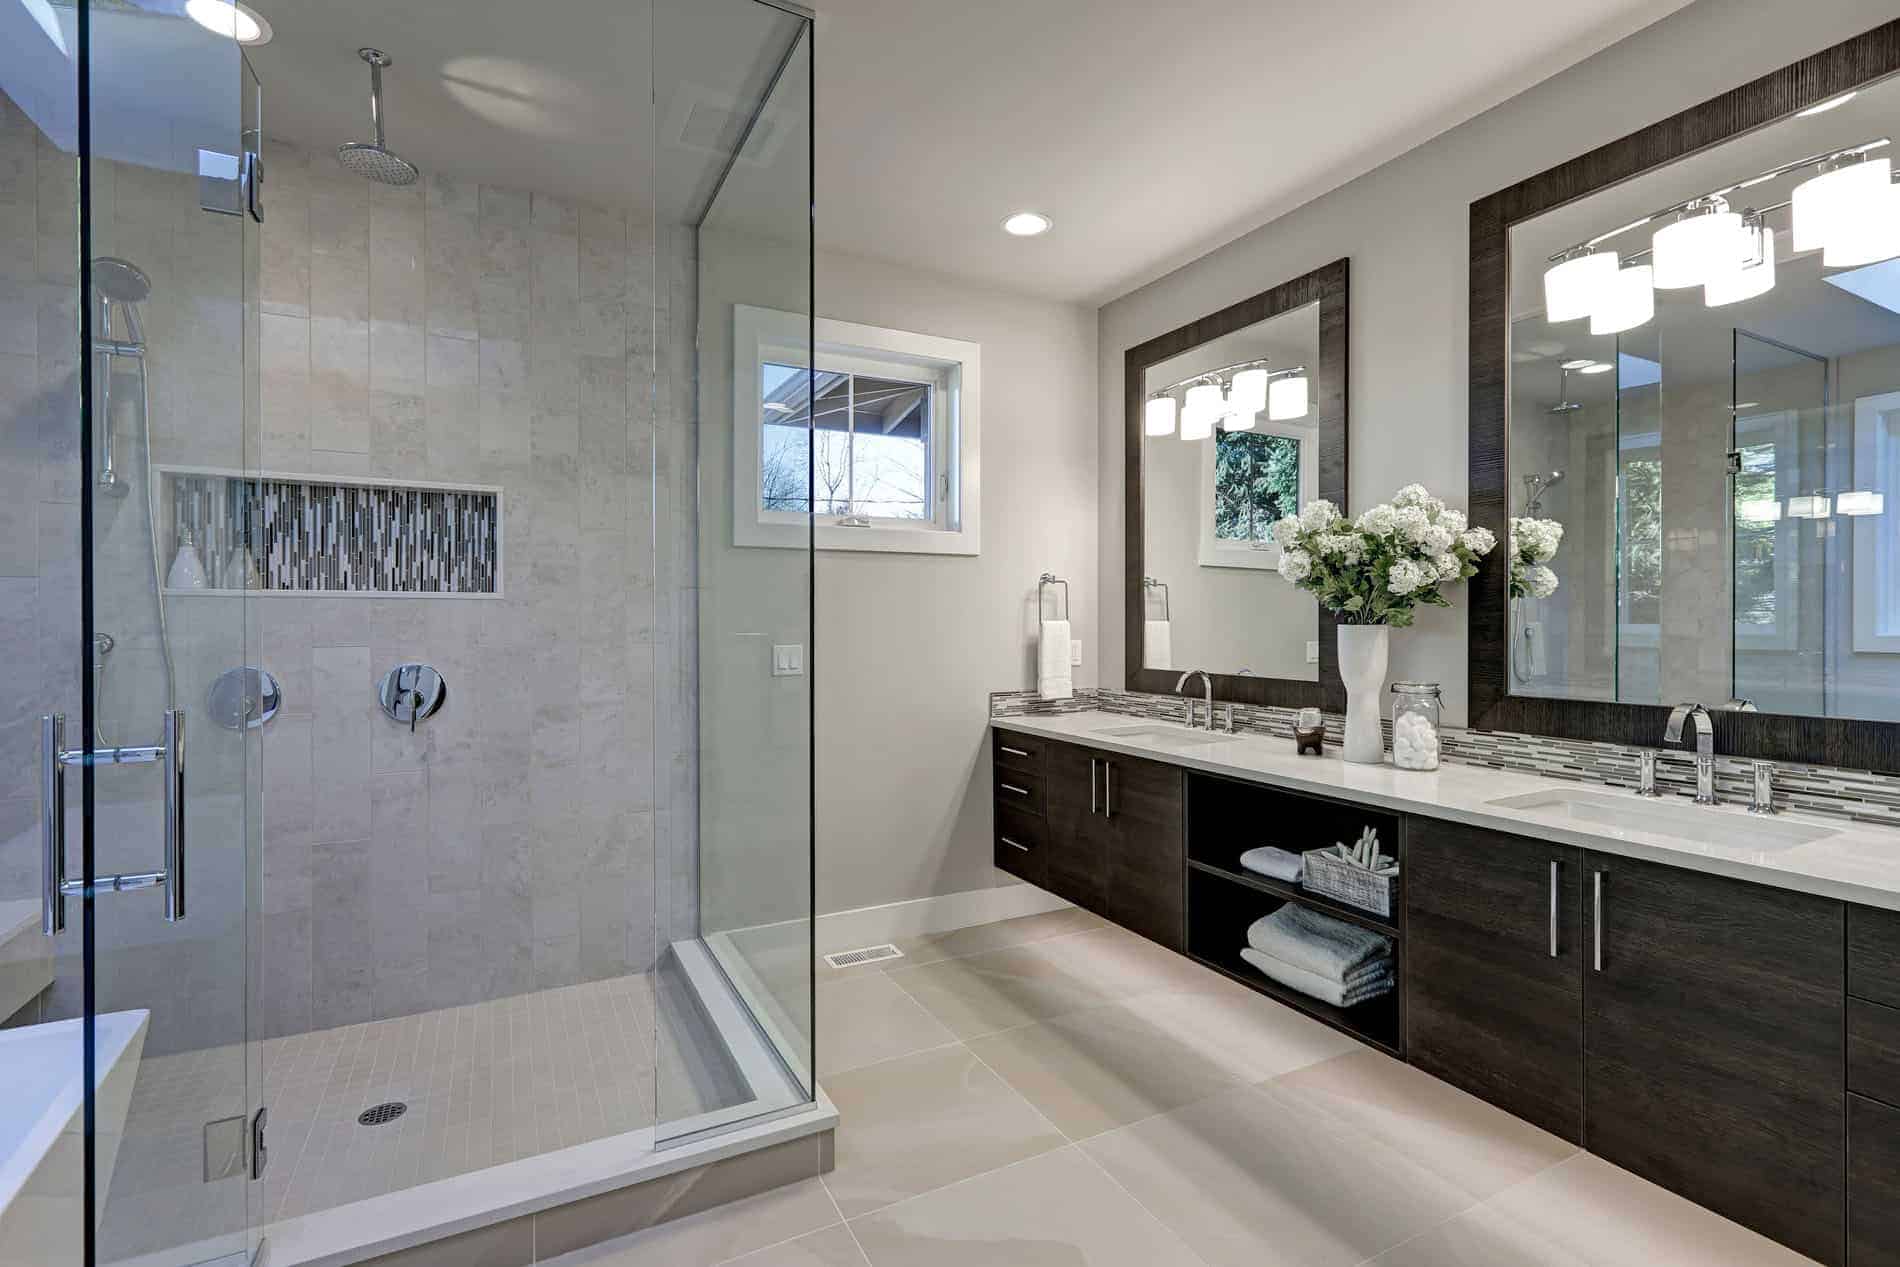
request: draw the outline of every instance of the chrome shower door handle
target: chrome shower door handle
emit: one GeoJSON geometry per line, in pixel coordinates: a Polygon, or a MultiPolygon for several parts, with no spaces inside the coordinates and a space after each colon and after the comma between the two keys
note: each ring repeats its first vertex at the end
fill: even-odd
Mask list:
{"type": "Polygon", "coordinates": [[[42,932],[48,937],[58,935],[65,930],[64,864],[65,844],[64,809],[64,716],[60,714],[42,715],[41,757],[42,842],[43,850],[42,932]]]}
{"type": "Polygon", "coordinates": [[[173,709],[165,711],[163,737],[165,786],[164,795],[165,826],[164,849],[164,918],[173,924],[186,917],[186,831],[185,808],[186,780],[186,721],[184,710],[173,709]]]}

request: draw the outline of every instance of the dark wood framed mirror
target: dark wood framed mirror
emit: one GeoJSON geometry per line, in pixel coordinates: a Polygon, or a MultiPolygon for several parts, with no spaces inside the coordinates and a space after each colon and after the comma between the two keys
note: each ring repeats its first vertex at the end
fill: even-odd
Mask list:
{"type": "Polygon", "coordinates": [[[1874,29],[1474,202],[1470,207],[1469,484],[1471,522],[1507,540],[1512,515],[1568,520],[1551,590],[1510,597],[1507,547],[1496,551],[1473,580],[1468,642],[1471,727],[1650,746],[1661,744],[1672,705],[1693,698],[1714,710],[1760,696],[1759,710],[1715,712],[1718,753],[1900,772],[1900,644],[1869,624],[1886,609],[1854,571],[1900,543],[1900,475],[1869,459],[1871,429],[1900,426],[1900,292],[1873,291],[1859,271],[1900,270],[1900,259],[1880,250],[1821,250],[1791,191],[1818,174],[1890,155],[1891,120],[1900,110],[1900,20],[1874,29]],[[1682,257],[1661,261],[1659,228],[1732,210],[1757,246],[1755,258],[1709,266],[1723,283],[1682,280],[1682,257]],[[1605,282],[1585,321],[1544,277],[1563,262],[1617,249],[1608,273],[1622,283],[1651,267],[1634,308],[1605,282]],[[1762,261],[1764,230],[1770,253],[1753,286],[1734,284],[1762,261]],[[1791,693],[1797,674],[1815,678],[1807,696],[1791,693]],[[1858,660],[1861,678],[1839,672],[1858,660]]]}
{"type": "Polygon", "coordinates": [[[1270,706],[1343,708],[1345,695],[1335,663],[1335,618],[1277,574],[1277,552],[1268,530],[1276,518],[1317,497],[1346,508],[1348,441],[1348,260],[1340,259],[1129,349],[1125,356],[1126,684],[1131,691],[1172,693],[1183,670],[1206,669],[1218,700],[1270,706]]]}

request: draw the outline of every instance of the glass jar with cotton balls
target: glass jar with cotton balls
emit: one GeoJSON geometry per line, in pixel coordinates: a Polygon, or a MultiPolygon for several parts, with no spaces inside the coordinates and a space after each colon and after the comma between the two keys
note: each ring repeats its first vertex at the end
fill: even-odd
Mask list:
{"type": "Polygon", "coordinates": [[[1400,769],[1426,771],[1438,769],[1440,761],[1440,734],[1442,710],[1442,694],[1438,683],[1420,682],[1397,682],[1392,685],[1393,765],[1400,769]]]}

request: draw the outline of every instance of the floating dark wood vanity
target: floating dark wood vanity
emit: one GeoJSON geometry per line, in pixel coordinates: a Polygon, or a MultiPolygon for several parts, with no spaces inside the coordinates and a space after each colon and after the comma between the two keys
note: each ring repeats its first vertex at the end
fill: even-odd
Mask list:
{"type": "Polygon", "coordinates": [[[1795,891],[1093,748],[999,726],[993,731],[997,866],[1289,1005],[1827,1265],[1900,1266],[1900,914],[1795,891]],[[1401,987],[1353,1008],[1335,1008],[1264,978],[1238,957],[1250,922],[1288,902],[1301,903],[1393,938],[1401,987]],[[1371,825],[1401,862],[1400,897],[1382,917],[1240,868],[1239,853],[1265,843],[1296,851],[1352,838],[1371,825]]]}

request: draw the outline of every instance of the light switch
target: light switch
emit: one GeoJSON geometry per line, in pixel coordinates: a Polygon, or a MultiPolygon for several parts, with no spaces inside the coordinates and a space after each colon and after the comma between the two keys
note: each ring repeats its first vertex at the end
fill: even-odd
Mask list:
{"type": "Polygon", "coordinates": [[[1305,644],[1305,662],[1311,664],[1319,662],[1319,642],[1315,640],[1308,640],[1305,644]]]}
{"type": "Polygon", "coordinates": [[[774,677],[797,676],[803,675],[803,644],[774,644],[772,651],[772,673],[774,677]]]}
{"type": "Polygon", "coordinates": [[[1070,662],[1072,666],[1080,666],[1083,662],[1083,648],[1080,640],[1072,640],[1070,662]]]}

